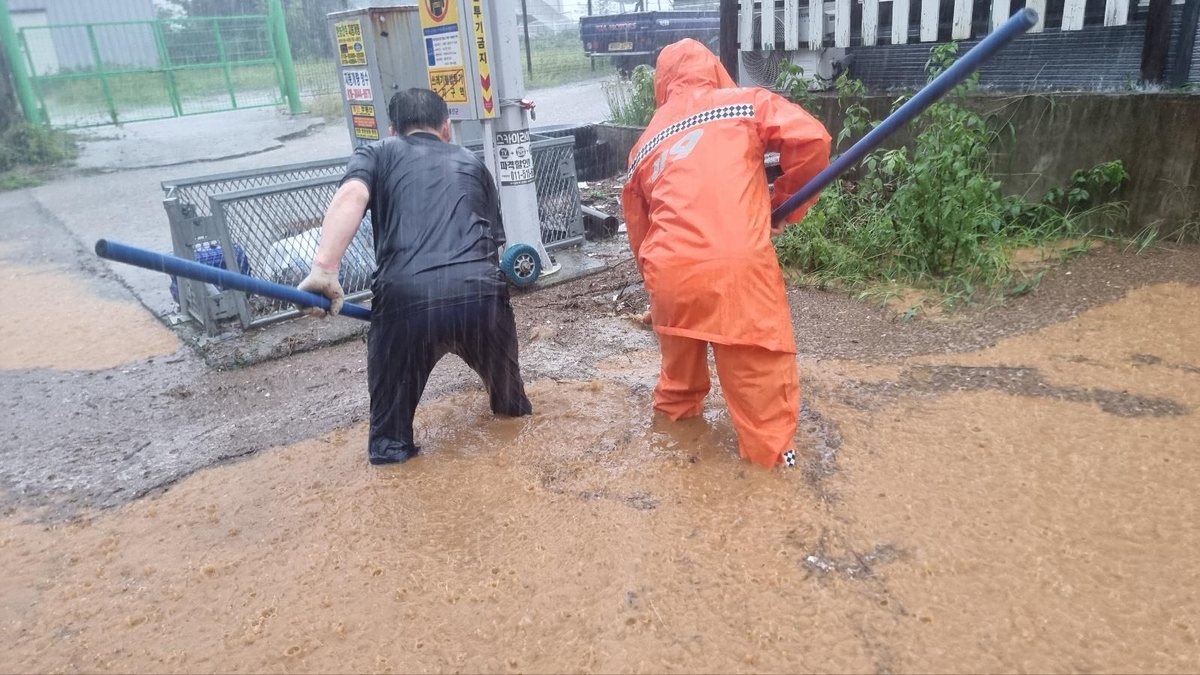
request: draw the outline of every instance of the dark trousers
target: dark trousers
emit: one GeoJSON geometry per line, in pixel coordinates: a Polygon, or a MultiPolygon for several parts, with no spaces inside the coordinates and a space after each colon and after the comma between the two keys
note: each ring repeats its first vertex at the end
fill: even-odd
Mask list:
{"type": "Polygon", "coordinates": [[[508,297],[484,297],[469,302],[396,315],[373,315],[368,340],[368,375],[370,402],[370,427],[368,457],[372,464],[400,463],[420,452],[413,440],[413,418],[433,367],[446,354],[456,354],[481,377],[488,392],[493,413],[513,417],[532,414],[532,406],[525,392],[518,361],[518,345],[514,315],[508,297]]]}

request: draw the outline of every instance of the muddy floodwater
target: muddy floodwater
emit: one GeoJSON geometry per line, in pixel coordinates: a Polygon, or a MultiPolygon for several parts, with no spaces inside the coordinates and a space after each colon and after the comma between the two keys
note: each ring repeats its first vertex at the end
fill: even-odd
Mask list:
{"type": "Polygon", "coordinates": [[[429,402],[418,412],[421,457],[400,467],[372,468],[365,461],[366,428],[360,425],[193,474],[159,495],[68,524],[38,524],[20,510],[0,521],[0,670],[7,672],[894,672],[1197,672],[1200,662],[1200,287],[1166,282],[1141,288],[1077,316],[974,352],[871,361],[800,359],[805,407],[799,439],[805,462],[794,470],[769,473],[737,460],[735,438],[717,388],[704,417],[675,425],[652,416],[648,390],[628,382],[654,378],[658,354],[646,349],[601,363],[597,380],[531,382],[535,416],[518,420],[493,419],[482,392],[457,393],[429,402]]]}
{"type": "Polygon", "coordinates": [[[172,354],[182,346],[176,336],[141,308],[133,304],[104,297],[88,285],[83,277],[59,266],[37,265],[11,265],[6,261],[0,277],[4,285],[0,300],[0,370],[38,368],[82,371],[113,368],[136,360],[172,354]]]}

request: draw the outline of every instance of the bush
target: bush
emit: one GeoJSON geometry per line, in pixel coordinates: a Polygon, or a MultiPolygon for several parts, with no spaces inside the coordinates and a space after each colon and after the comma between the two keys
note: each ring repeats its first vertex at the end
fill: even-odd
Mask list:
{"type": "Polygon", "coordinates": [[[0,155],[8,154],[13,164],[41,167],[47,167],[59,164],[75,158],[78,154],[78,147],[73,137],[66,133],[54,130],[48,127],[38,126],[23,123],[11,127],[0,138],[0,155]]]}
{"type": "Polygon", "coordinates": [[[603,86],[610,109],[610,122],[618,125],[644,127],[649,124],[657,108],[654,87],[654,70],[645,64],[636,67],[633,72],[629,84],[618,79],[613,82],[605,82],[603,86]]]}
{"type": "Polygon", "coordinates": [[[18,164],[16,152],[14,152],[8,147],[4,145],[0,145],[0,172],[7,172],[18,164]]]}
{"type": "MultiPolygon", "coordinates": [[[[781,264],[802,271],[821,283],[834,281],[851,286],[887,281],[936,286],[949,295],[973,296],[976,286],[1011,286],[1014,282],[1009,256],[1014,248],[1083,234],[1085,218],[1120,215],[1120,206],[1105,202],[1128,177],[1119,160],[1076,173],[1070,187],[1049,192],[1039,204],[1004,195],[993,171],[990,147],[999,134],[983,118],[954,102],[978,86],[976,73],[946,99],[931,106],[914,123],[912,148],[876,151],[863,160],[856,181],[843,181],[827,187],[802,224],[791,226],[775,243],[781,264]]],[[[879,123],[867,122],[866,108],[854,101],[863,94],[861,85],[842,77],[837,86],[846,111],[845,127],[837,137],[837,146],[879,123]]],[[[932,79],[953,62],[957,47],[954,43],[935,47],[927,68],[932,79]]],[[[808,90],[795,79],[787,83],[795,89],[808,90]]]]}
{"type": "Polygon", "coordinates": [[[11,127],[0,136],[0,191],[8,191],[40,184],[42,170],[75,158],[78,154],[77,144],[71,135],[45,127],[21,123],[11,127]]]}

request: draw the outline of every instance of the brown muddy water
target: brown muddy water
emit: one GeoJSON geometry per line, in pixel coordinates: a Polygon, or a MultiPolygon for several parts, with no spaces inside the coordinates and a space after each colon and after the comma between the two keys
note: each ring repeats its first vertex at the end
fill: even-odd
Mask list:
{"type": "Polygon", "coordinates": [[[617,381],[622,371],[654,372],[654,352],[634,353],[600,368],[601,381],[531,383],[536,415],[521,420],[494,420],[481,393],[458,394],[429,403],[418,413],[423,455],[405,466],[381,469],[365,464],[363,426],[196,473],[165,493],[72,525],[41,526],[16,513],[0,522],[0,670],[7,672],[780,672],[813,671],[864,672],[1194,672],[1200,669],[1200,495],[1200,311],[1200,287],[1164,283],[1130,292],[1124,299],[979,352],[874,363],[801,359],[806,407],[799,444],[807,458],[802,469],[769,473],[737,460],[727,415],[715,396],[705,417],[676,425],[652,417],[647,394],[617,381]]]}
{"type": "Polygon", "coordinates": [[[26,266],[6,264],[1,276],[5,290],[0,296],[0,370],[44,368],[66,371],[104,370],[147,358],[174,354],[181,346],[179,339],[142,308],[130,302],[99,296],[83,278],[53,265],[26,266]]]}

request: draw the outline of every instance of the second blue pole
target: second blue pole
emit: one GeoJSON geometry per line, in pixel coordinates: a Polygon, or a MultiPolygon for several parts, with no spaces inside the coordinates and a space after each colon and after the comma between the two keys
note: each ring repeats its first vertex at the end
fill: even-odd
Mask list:
{"type": "Polygon", "coordinates": [[[870,153],[880,146],[885,139],[913,120],[931,105],[965,80],[986,61],[1037,23],[1038,13],[1030,8],[1024,8],[959,59],[832,163],[771,213],[773,222],[778,223],[797,208],[812,199],[844,172],[852,168],[870,153]]]}

